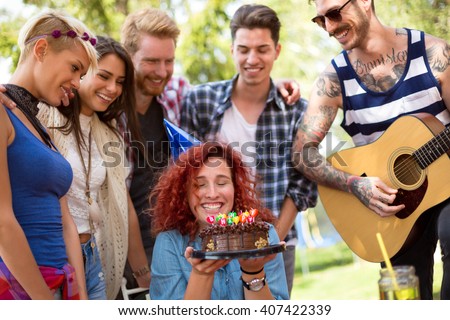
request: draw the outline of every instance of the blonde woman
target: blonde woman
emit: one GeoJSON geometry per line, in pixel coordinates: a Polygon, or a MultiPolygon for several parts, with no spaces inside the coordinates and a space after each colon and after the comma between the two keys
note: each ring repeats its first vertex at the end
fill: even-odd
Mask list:
{"type": "Polygon", "coordinates": [[[6,87],[8,96],[15,102],[17,107],[12,110],[0,106],[0,191],[0,274],[0,299],[69,299],[86,298],[82,260],[76,228],[67,209],[64,197],[72,182],[72,171],[70,165],[58,151],[44,128],[36,117],[38,102],[43,101],[51,105],[67,104],[72,89],[79,88],[81,78],[91,68],[96,69],[97,63],[95,45],[96,40],[82,22],[60,12],[48,11],[31,18],[21,29],[18,41],[21,52],[17,68],[6,87]]]}

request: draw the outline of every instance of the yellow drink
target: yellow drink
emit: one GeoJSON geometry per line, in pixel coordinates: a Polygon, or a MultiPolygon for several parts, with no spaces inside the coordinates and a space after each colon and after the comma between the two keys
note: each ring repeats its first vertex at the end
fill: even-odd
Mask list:
{"type": "Polygon", "coordinates": [[[413,266],[396,266],[393,268],[394,272],[394,278],[388,269],[384,269],[380,270],[381,279],[378,281],[380,297],[381,300],[420,300],[419,282],[418,278],[415,274],[415,270],[413,266]]]}
{"type": "Polygon", "coordinates": [[[384,291],[380,291],[380,300],[419,300],[419,296],[420,296],[417,288],[406,288],[404,289],[394,290],[384,291]]]}

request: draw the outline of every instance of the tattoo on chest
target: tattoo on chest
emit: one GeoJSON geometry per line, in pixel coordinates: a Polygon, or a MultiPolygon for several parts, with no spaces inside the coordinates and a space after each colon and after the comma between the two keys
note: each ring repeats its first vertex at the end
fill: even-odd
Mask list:
{"type": "Polygon", "coordinates": [[[391,53],[380,54],[379,58],[366,62],[359,59],[353,62],[353,67],[360,78],[363,82],[370,90],[379,92],[388,90],[398,81],[404,72],[407,59],[407,50],[400,51],[396,51],[393,47],[391,53]]]}

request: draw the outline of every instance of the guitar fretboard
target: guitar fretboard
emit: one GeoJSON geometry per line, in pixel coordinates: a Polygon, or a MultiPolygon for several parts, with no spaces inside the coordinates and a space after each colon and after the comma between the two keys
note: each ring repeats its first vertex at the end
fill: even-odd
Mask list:
{"type": "Polygon", "coordinates": [[[450,149],[450,127],[447,128],[429,141],[413,153],[413,157],[414,156],[421,169],[425,169],[433,162],[445,153],[450,149]]]}

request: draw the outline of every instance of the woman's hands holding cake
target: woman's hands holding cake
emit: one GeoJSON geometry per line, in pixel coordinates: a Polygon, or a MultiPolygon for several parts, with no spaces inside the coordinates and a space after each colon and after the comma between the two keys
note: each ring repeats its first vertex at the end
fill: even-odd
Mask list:
{"type": "Polygon", "coordinates": [[[192,273],[201,276],[209,276],[214,277],[214,273],[219,269],[223,267],[228,264],[231,260],[229,259],[211,260],[192,258],[191,256],[193,251],[193,247],[187,247],[185,251],[185,257],[192,267],[192,273]]]}
{"type": "MultiPolygon", "coordinates": [[[[272,254],[260,257],[250,258],[246,258],[240,259],[238,260],[242,271],[247,271],[248,274],[252,274],[257,271],[263,269],[265,264],[275,258],[277,254],[275,253],[273,254],[272,254]]],[[[285,243],[286,242],[282,241],[281,240],[280,245],[284,245],[285,243]]]]}
{"type": "Polygon", "coordinates": [[[231,260],[207,260],[194,258],[192,257],[193,247],[187,247],[185,251],[185,256],[186,260],[190,263],[192,267],[192,271],[189,278],[184,296],[185,299],[206,300],[211,298],[211,293],[214,281],[214,276],[216,271],[221,268],[228,264],[231,260]]]}

